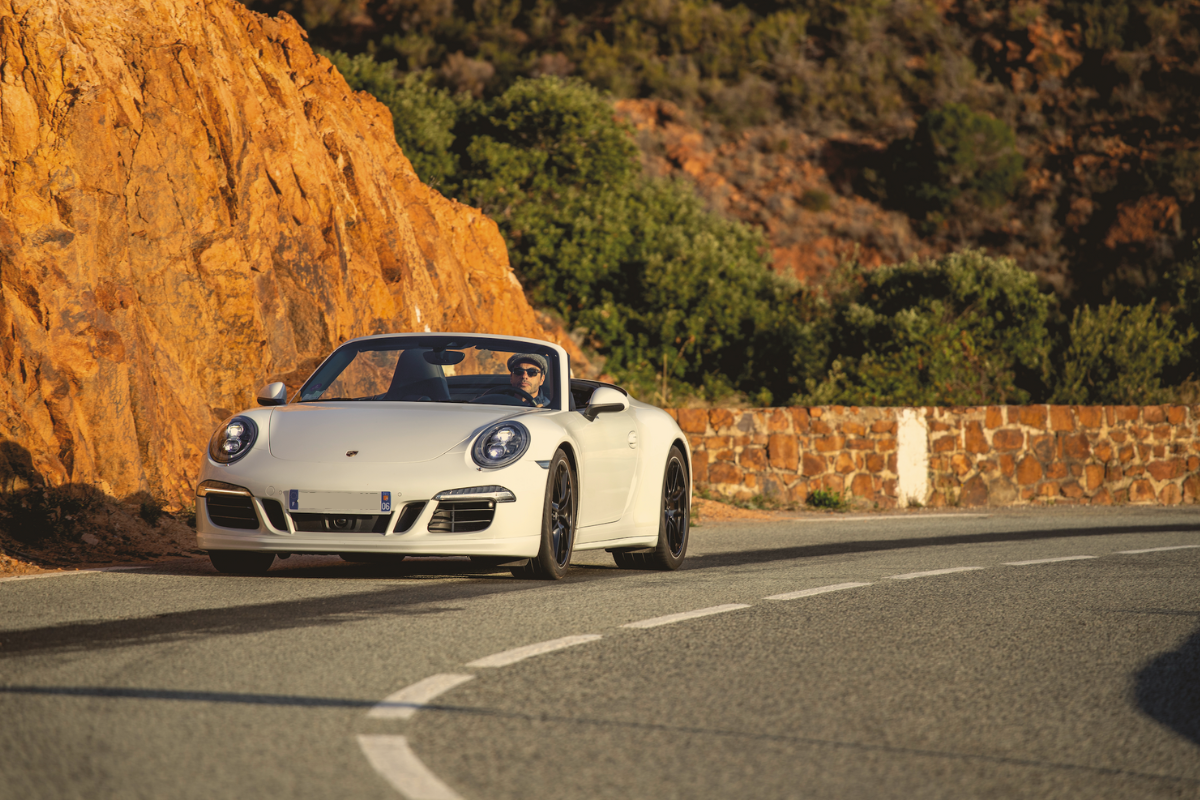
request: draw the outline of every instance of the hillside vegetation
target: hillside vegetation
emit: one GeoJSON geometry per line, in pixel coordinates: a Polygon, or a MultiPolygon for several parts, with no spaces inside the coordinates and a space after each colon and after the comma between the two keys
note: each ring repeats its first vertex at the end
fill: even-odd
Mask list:
{"type": "Polygon", "coordinates": [[[480,206],[501,224],[515,268],[534,304],[554,311],[608,359],[608,370],[662,403],[688,394],[712,400],[736,391],[751,402],[944,403],[1023,402],[1143,402],[1193,398],[1199,369],[1195,241],[1200,234],[1195,191],[1200,184],[1200,2],[820,2],[721,4],[688,1],[581,3],[426,0],[246,0],[255,10],[292,12],[356,87],[369,91],[392,109],[399,142],[423,179],[450,196],[480,206]],[[805,237],[829,241],[838,269],[805,272],[805,237]],[[614,119],[614,102],[642,101],[635,115],[614,119]]]}

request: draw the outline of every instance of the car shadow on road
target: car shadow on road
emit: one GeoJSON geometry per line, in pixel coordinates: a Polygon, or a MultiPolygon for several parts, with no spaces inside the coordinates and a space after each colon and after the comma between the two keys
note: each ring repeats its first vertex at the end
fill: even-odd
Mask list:
{"type": "MultiPolygon", "coordinates": [[[[33,654],[59,654],[178,642],[222,635],[240,635],[324,627],[371,619],[443,614],[465,610],[462,602],[494,594],[540,588],[545,583],[513,579],[413,585],[407,582],[368,591],[355,591],[329,596],[298,598],[293,596],[275,601],[148,615],[142,617],[75,623],[20,630],[0,631],[0,662],[33,654]]],[[[229,577],[231,581],[263,580],[259,579],[229,577]]]]}
{"type": "Polygon", "coordinates": [[[156,700],[176,702],[190,702],[316,708],[370,708],[380,704],[377,700],[317,697],[297,695],[255,694],[249,693],[167,690],[111,687],[47,686],[17,686],[0,686],[0,694],[121,699],[156,700]]]}
{"type": "Polygon", "coordinates": [[[871,553],[927,547],[942,547],[952,545],[998,543],[1037,540],[1082,538],[1133,533],[1199,532],[1199,524],[1156,524],[1137,526],[1070,528],[1060,528],[1040,530],[1022,530],[969,534],[830,542],[806,545],[736,551],[690,556],[684,565],[683,569],[700,569],[735,566],[835,555],[871,553]]]}
{"type": "Polygon", "coordinates": [[[1196,630],[1178,649],[1159,656],[1137,674],[1135,693],[1138,706],[1143,712],[1161,724],[1193,742],[1200,745],[1200,630],[1196,630]]]}

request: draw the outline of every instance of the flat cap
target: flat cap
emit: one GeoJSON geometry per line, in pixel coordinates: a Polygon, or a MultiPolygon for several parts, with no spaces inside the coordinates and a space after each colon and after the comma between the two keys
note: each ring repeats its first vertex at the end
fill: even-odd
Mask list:
{"type": "Polygon", "coordinates": [[[508,359],[507,365],[510,372],[517,364],[524,363],[529,363],[538,366],[542,370],[543,374],[548,374],[548,363],[545,357],[537,354],[517,354],[508,359]]]}

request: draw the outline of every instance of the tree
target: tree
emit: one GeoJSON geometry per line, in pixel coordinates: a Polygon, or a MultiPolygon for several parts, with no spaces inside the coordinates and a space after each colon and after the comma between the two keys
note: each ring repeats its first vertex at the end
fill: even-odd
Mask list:
{"type": "Polygon", "coordinates": [[[1016,138],[1012,129],[1002,121],[973,111],[964,105],[953,103],[929,111],[922,117],[912,137],[895,141],[889,148],[890,173],[887,178],[888,199],[917,219],[945,212],[957,203],[963,202],[985,208],[996,208],[1009,200],[1020,181],[1024,166],[1023,159],[1016,149],[1016,138]]]}
{"type": "Polygon", "coordinates": [[[1051,342],[1047,322],[1053,300],[1039,292],[1034,277],[1008,259],[991,258],[978,251],[965,251],[930,261],[913,261],[868,272],[853,264],[839,277],[842,286],[830,299],[830,352],[836,355],[823,382],[810,381],[807,391],[795,399],[802,403],[870,405],[967,405],[1026,402],[1043,394],[1049,373],[1051,342]]]}
{"type": "Polygon", "coordinates": [[[1196,336],[1194,330],[1184,334],[1177,333],[1172,318],[1158,313],[1153,304],[1128,307],[1114,302],[1094,309],[1085,306],[1076,309],[1070,326],[1069,341],[1062,358],[1059,379],[1051,402],[1075,404],[1116,404],[1143,405],[1169,400],[1171,393],[1163,389],[1162,378],[1165,369],[1180,362],[1187,346],[1196,336]]]}

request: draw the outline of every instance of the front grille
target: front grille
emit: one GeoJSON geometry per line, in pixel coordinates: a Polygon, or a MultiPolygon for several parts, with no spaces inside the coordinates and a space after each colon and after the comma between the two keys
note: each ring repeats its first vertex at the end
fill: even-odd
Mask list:
{"type": "Polygon", "coordinates": [[[280,502],[275,500],[266,499],[261,501],[267,517],[273,527],[281,531],[286,531],[287,529],[283,508],[280,502]]]}
{"type": "Polygon", "coordinates": [[[259,523],[250,497],[242,495],[210,494],[204,498],[209,519],[216,525],[222,527],[249,530],[259,529],[259,523]]]}
{"type": "Polygon", "coordinates": [[[457,502],[440,502],[434,512],[428,527],[429,532],[448,533],[461,533],[482,531],[489,527],[493,520],[495,512],[495,503],[491,501],[459,501],[457,502]]]}
{"type": "Polygon", "coordinates": [[[366,533],[386,533],[390,515],[335,514],[307,513],[294,512],[290,514],[296,531],[303,532],[366,533]]]}

